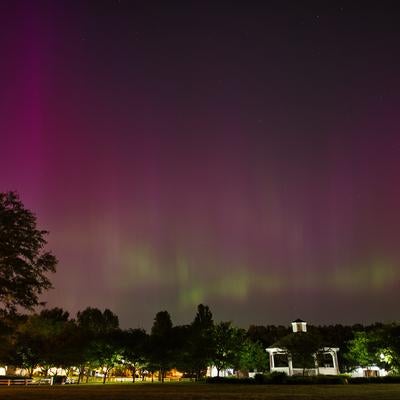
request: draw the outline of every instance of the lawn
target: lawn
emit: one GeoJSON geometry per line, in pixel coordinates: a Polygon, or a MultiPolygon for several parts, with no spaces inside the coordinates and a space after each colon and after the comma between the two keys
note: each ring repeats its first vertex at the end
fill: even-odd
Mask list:
{"type": "Polygon", "coordinates": [[[224,385],[208,384],[141,384],[84,385],[33,387],[0,387],[0,399],[5,400],[28,400],[32,399],[39,400],[55,399],[60,400],[144,400],[219,400],[232,399],[251,400],[300,399],[307,400],[322,399],[326,400],[335,399],[358,399],[385,400],[400,399],[400,384],[371,384],[349,385],[298,385],[294,386],[276,385],[224,385]]]}

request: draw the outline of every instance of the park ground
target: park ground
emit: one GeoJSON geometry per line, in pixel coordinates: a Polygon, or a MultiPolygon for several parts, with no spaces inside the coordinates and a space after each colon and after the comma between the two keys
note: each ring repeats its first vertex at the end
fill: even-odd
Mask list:
{"type": "Polygon", "coordinates": [[[348,385],[266,385],[260,386],[256,385],[200,384],[170,384],[128,384],[55,386],[23,387],[0,387],[0,399],[5,400],[48,400],[52,399],[61,400],[163,400],[226,400],[230,399],[251,400],[282,400],[286,399],[323,400],[349,399],[354,400],[363,399],[385,400],[400,399],[400,384],[370,384],[348,385]]]}

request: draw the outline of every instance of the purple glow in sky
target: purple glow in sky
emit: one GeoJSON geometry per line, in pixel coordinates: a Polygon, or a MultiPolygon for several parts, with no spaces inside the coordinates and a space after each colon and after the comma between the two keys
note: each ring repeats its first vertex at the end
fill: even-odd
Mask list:
{"type": "Polygon", "coordinates": [[[231,2],[225,1],[159,2],[111,1],[20,1],[0,3],[1,54],[0,139],[0,190],[17,190],[26,206],[36,212],[41,227],[50,231],[49,246],[60,260],[52,291],[45,296],[49,306],[61,306],[72,312],[91,306],[112,308],[125,327],[149,326],[157,310],[168,309],[175,323],[190,322],[199,302],[210,305],[216,320],[233,320],[239,325],[287,322],[299,316],[314,323],[390,321],[398,318],[400,280],[400,76],[399,72],[400,14],[396,2],[384,1],[371,5],[364,1],[296,2],[231,2]]]}

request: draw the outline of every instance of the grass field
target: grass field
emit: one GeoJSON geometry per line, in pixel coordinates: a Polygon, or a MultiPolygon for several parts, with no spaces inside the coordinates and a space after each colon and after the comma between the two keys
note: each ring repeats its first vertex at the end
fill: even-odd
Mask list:
{"type": "Polygon", "coordinates": [[[310,399],[314,400],[321,399],[327,400],[346,399],[391,400],[400,399],[400,384],[332,385],[298,385],[294,386],[276,385],[268,385],[260,386],[254,385],[178,384],[170,384],[132,384],[86,385],[27,387],[0,387],[0,400],[7,400],[46,400],[50,399],[63,400],[157,400],[225,400],[229,399],[256,400],[310,399]]]}

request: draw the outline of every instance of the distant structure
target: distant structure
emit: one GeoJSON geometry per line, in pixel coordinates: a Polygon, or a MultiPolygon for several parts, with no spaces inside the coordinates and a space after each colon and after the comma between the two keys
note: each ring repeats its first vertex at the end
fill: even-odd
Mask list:
{"type": "MultiPolygon", "coordinates": [[[[339,369],[337,353],[339,348],[324,347],[318,352],[318,356],[314,353],[315,364],[315,368],[309,368],[305,370],[305,375],[337,375],[340,373],[339,369]]],[[[287,351],[278,347],[270,347],[265,350],[269,353],[270,368],[270,372],[285,372],[288,376],[297,375],[303,375],[303,368],[296,366],[287,351]]],[[[307,333],[307,323],[301,319],[297,319],[291,323],[293,333],[307,333]]]]}
{"type": "Polygon", "coordinates": [[[296,319],[296,320],[292,322],[292,328],[293,332],[307,332],[307,323],[304,321],[300,319],[296,319]]]}

